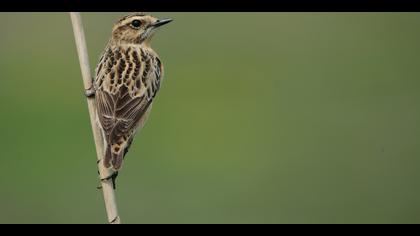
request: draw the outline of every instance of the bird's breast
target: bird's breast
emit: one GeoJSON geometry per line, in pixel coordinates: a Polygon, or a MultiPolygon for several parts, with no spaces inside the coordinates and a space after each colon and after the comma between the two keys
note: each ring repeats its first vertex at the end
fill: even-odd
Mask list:
{"type": "Polygon", "coordinates": [[[137,97],[145,95],[149,97],[153,97],[158,89],[162,72],[162,65],[156,53],[151,48],[129,45],[122,45],[120,46],[111,46],[106,49],[97,67],[96,80],[95,86],[96,84],[97,89],[106,91],[112,94],[118,93],[125,86],[132,97],[137,97]]]}

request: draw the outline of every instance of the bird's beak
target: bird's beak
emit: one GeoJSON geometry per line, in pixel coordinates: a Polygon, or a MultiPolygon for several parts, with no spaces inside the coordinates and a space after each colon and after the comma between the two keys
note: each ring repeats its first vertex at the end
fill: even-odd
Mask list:
{"type": "Polygon", "coordinates": [[[156,21],[156,22],[151,25],[153,28],[157,28],[166,24],[172,21],[172,19],[168,18],[166,19],[160,19],[156,21]]]}

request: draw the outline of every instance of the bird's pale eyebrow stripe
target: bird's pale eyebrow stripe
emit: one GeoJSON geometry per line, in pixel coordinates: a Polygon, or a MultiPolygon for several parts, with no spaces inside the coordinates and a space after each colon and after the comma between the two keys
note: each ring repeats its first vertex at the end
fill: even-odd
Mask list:
{"type": "Polygon", "coordinates": [[[139,16],[144,16],[147,14],[141,13],[136,13],[132,14],[125,16],[118,21],[118,23],[123,23],[123,22],[125,23],[123,24],[127,23],[129,22],[125,22],[123,21],[125,21],[130,18],[138,16],[141,17],[139,16]]]}

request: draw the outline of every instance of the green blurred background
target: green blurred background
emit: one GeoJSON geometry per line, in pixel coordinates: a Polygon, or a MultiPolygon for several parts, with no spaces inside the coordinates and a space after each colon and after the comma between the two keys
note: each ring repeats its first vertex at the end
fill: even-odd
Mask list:
{"type": "MultiPolygon", "coordinates": [[[[162,28],[155,36],[153,45],[165,65],[165,79],[148,123],[135,140],[118,179],[116,194],[123,223],[420,223],[420,109],[420,13],[155,13],[159,17],[173,17],[174,22],[162,28]]],[[[68,13],[0,13],[0,115],[0,223],[106,223],[102,191],[94,189],[98,183],[95,152],[70,20],[68,13]]],[[[124,13],[82,13],[92,68],[109,38],[112,25],[124,13]]]]}

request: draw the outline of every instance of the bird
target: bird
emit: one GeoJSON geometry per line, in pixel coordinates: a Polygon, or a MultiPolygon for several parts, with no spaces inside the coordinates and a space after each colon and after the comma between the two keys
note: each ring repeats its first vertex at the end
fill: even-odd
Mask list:
{"type": "Polygon", "coordinates": [[[158,55],[151,47],[151,41],[157,29],[173,20],[169,18],[159,19],[147,13],[132,13],[121,18],[114,24],[111,36],[100,58],[96,68],[92,87],[85,91],[85,95],[90,98],[94,97],[95,101],[97,122],[102,134],[106,154],[97,162],[103,164],[105,168],[113,170],[113,174],[100,180],[107,180],[112,179],[115,190],[115,180],[123,164],[123,160],[129,149],[137,132],[142,129],[149,117],[155,97],[160,89],[163,78],[164,70],[162,62],[158,55]]]}

